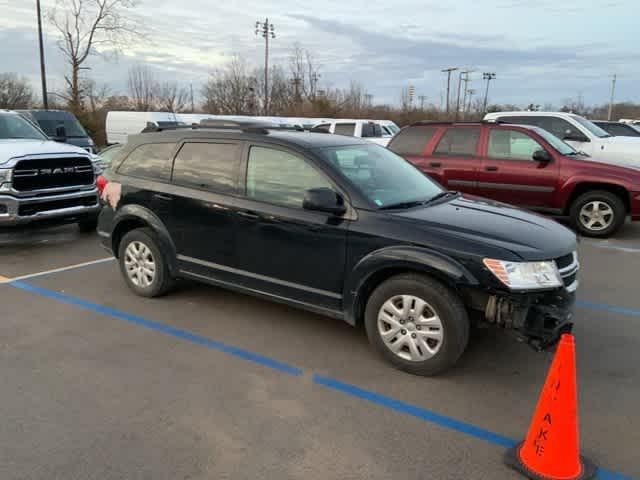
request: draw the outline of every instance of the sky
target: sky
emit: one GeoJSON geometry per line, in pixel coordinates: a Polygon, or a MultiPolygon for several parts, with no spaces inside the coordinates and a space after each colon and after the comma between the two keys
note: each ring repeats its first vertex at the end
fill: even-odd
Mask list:
{"type": "MultiPolygon", "coordinates": [[[[446,77],[440,69],[459,66],[473,71],[469,87],[483,95],[482,72],[496,72],[496,79],[491,83],[490,102],[562,106],[564,99],[581,97],[586,104],[603,104],[609,101],[612,74],[617,74],[616,100],[640,102],[640,53],[637,30],[638,0],[536,0],[459,0],[452,2],[429,0],[325,0],[321,2],[302,0],[138,0],[138,5],[128,13],[145,34],[145,38],[130,42],[116,57],[91,56],[86,65],[92,69],[85,72],[99,84],[107,84],[113,94],[126,94],[127,71],[132,65],[147,64],[161,80],[174,80],[186,86],[192,83],[197,94],[213,68],[221,68],[236,55],[259,67],[264,60],[264,40],[254,34],[255,21],[267,18],[275,24],[276,37],[272,42],[271,61],[286,66],[291,49],[296,42],[313,53],[321,71],[320,87],[345,88],[352,81],[361,82],[377,103],[399,104],[402,88],[413,84],[416,96],[425,94],[427,102],[441,106],[446,89],[446,77]]],[[[39,92],[39,65],[35,0],[0,0],[0,72],[15,72],[28,78],[39,92]]],[[[45,22],[46,61],[49,90],[62,89],[66,65],[56,46],[58,38],[53,27],[45,22]]],[[[55,4],[71,0],[41,0],[45,11],[55,4]]]]}

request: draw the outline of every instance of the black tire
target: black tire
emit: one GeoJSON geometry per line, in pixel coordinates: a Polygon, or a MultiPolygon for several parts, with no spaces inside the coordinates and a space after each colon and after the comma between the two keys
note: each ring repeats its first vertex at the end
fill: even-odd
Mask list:
{"type": "Polygon", "coordinates": [[[152,230],[148,228],[138,228],[125,234],[119,245],[118,252],[118,257],[121,271],[129,288],[138,295],[145,297],[156,297],[161,296],[168,292],[173,286],[174,280],[171,276],[167,262],[156,236],[152,230]],[[136,284],[128,274],[126,265],[127,257],[127,248],[134,242],[147,247],[150,252],[151,259],[155,265],[155,272],[152,278],[148,285],[136,284]]]}
{"type": "Polygon", "coordinates": [[[96,217],[90,217],[92,218],[83,219],[78,222],[78,227],[81,233],[92,233],[96,231],[97,227],[98,221],[96,217]]]}
{"type": "MultiPolygon", "coordinates": [[[[587,237],[604,238],[611,236],[621,228],[625,221],[627,213],[624,203],[620,197],[608,191],[594,190],[583,194],[574,200],[570,208],[570,218],[573,228],[580,234],[587,237]],[[606,205],[613,213],[613,218],[610,219],[610,223],[604,228],[597,227],[589,228],[584,217],[580,216],[583,208],[593,202],[600,202],[600,205],[606,205]]],[[[604,216],[605,220],[610,217],[604,216]]]]}
{"type": "Polygon", "coordinates": [[[438,374],[452,367],[458,360],[466,349],[469,340],[470,328],[470,322],[465,307],[457,294],[444,285],[430,277],[418,274],[403,274],[391,278],[384,282],[375,289],[368,300],[365,311],[365,326],[369,340],[376,350],[387,360],[397,368],[412,374],[424,376],[430,376],[438,374]],[[413,361],[402,358],[390,350],[384,342],[378,327],[378,315],[384,303],[388,300],[399,295],[412,295],[425,301],[437,314],[442,325],[443,338],[439,350],[431,357],[422,361],[413,361]]]}

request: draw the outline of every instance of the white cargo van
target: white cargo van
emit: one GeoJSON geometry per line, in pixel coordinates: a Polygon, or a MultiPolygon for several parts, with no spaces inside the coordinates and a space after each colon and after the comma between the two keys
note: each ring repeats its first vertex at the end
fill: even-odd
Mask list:
{"type": "Polygon", "coordinates": [[[147,127],[151,124],[158,127],[170,127],[185,123],[178,118],[177,114],[169,112],[141,112],[119,111],[111,111],[107,113],[106,122],[106,130],[107,144],[110,145],[120,143],[126,143],[129,135],[139,134],[147,127]]]}

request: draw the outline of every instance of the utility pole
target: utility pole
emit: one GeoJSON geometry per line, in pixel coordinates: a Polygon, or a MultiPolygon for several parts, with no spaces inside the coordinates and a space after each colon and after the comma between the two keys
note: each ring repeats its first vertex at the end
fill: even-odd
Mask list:
{"type": "Polygon", "coordinates": [[[273,23],[270,23],[267,17],[264,22],[256,21],[255,28],[255,35],[261,35],[265,40],[265,57],[264,80],[264,86],[265,90],[264,95],[264,109],[265,115],[269,116],[269,95],[268,80],[269,72],[268,68],[269,52],[269,39],[275,39],[275,31],[273,23]]]}
{"type": "Polygon", "coordinates": [[[447,81],[446,102],[446,111],[447,115],[449,114],[450,110],[450,91],[451,73],[454,71],[458,70],[458,67],[452,67],[441,70],[442,73],[447,73],[447,81]]]}
{"type": "Polygon", "coordinates": [[[373,103],[373,95],[368,93],[364,95],[367,108],[371,108],[373,103]]]}
{"type": "Polygon", "coordinates": [[[471,111],[472,97],[476,92],[476,90],[474,89],[469,89],[468,92],[469,99],[468,104],[468,106],[466,110],[466,113],[470,113],[471,111]]]}
{"type": "Polygon", "coordinates": [[[409,108],[412,109],[413,105],[414,96],[415,92],[415,88],[414,86],[410,84],[408,88],[409,104],[409,108]]]}
{"type": "Polygon", "coordinates": [[[612,78],[612,82],[611,95],[608,113],[608,120],[610,121],[612,118],[614,100],[616,83],[617,79],[617,75],[615,73],[612,78]]]}
{"type": "MultiPolygon", "coordinates": [[[[460,104],[461,86],[463,79],[465,82],[465,102],[466,100],[466,89],[468,80],[468,74],[471,73],[471,69],[466,71],[460,71],[459,76],[456,107],[455,118],[456,122],[459,116],[460,108],[460,104]]],[[[464,108],[464,101],[463,106],[464,108]]]]}
{"type": "Polygon", "coordinates": [[[468,83],[470,82],[469,73],[472,73],[472,70],[466,70],[468,71],[460,72],[465,75],[462,79],[465,85],[464,86],[464,94],[462,104],[462,108],[463,116],[464,116],[466,108],[466,104],[468,89],[468,83]]]}
{"type": "Polygon", "coordinates": [[[45,64],[44,51],[43,36],[41,14],[41,9],[40,0],[36,0],[37,14],[38,28],[39,44],[40,60],[41,80],[42,88],[43,106],[46,111],[48,109],[48,105],[45,64]]]}
{"type": "Polygon", "coordinates": [[[195,113],[195,108],[194,95],[193,88],[193,84],[191,81],[190,85],[190,89],[191,107],[191,113],[195,113]]]}
{"type": "Polygon", "coordinates": [[[488,101],[488,97],[489,87],[490,81],[496,78],[496,74],[492,72],[484,72],[483,75],[483,80],[486,80],[486,87],[483,105],[483,113],[487,113],[488,101]]]}

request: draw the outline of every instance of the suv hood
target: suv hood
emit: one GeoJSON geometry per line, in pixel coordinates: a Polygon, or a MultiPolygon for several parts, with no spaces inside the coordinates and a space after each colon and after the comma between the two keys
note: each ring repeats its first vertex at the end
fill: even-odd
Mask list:
{"type": "Polygon", "coordinates": [[[465,195],[442,203],[392,214],[419,223],[420,228],[428,232],[437,232],[443,239],[455,237],[459,240],[492,247],[491,250],[502,249],[510,251],[525,261],[548,260],[560,257],[576,250],[576,237],[573,232],[551,219],[504,204],[477,197],[465,195]]]}
{"type": "Polygon", "coordinates": [[[21,139],[0,139],[0,165],[8,161],[13,158],[18,158],[28,156],[53,154],[57,155],[64,154],[80,154],[86,156],[90,156],[87,151],[79,147],[68,144],[45,140],[21,139]]]}
{"type": "Polygon", "coordinates": [[[615,137],[610,137],[599,139],[599,144],[593,152],[592,156],[601,162],[622,165],[628,165],[640,168],[640,137],[626,137],[619,136],[615,137]]]}

